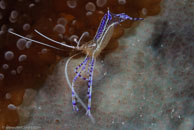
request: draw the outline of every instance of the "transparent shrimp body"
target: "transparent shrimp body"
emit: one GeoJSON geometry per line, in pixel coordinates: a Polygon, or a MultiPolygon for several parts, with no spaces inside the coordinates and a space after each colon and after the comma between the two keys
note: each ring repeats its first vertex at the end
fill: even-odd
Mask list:
{"type": "MultiPolygon", "coordinates": [[[[74,82],[76,81],[77,77],[79,77],[83,79],[88,81],[88,93],[87,91],[88,99],[88,106],[86,114],[89,116],[91,116],[91,106],[92,88],[93,78],[93,74],[96,58],[108,44],[111,38],[114,31],[114,26],[126,20],[141,20],[144,18],[133,18],[129,16],[124,13],[118,14],[114,14],[112,13],[108,10],[106,14],[103,17],[97,31],[95,36],[92,40],[85,44],[80,47],[80,49],[88,56],[86,56],[84,61],[78,66],[75,68],[76,75],[73,81],[72,86],[73,89],[72,90],[74,90],[74,82]],[[81,72],[85,70],[87,65],[88,69],[88,77],[82,77],[81,72]]],[[[78,108],[76,106],[76,102],[75,97],[73,94],[74,92],[72,91],[72,102],[74,110],[78,110],[78,108]]]]}

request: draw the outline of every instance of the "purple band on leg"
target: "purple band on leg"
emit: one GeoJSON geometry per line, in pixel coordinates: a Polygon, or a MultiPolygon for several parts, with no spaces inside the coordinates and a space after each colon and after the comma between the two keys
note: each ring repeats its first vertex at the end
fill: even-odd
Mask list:
{"type": "Polygon", "coordinates": [[[83,64],[89,60],[89,58],[87,56],[82,63],[76,67],[74,71],[76,72],[83,64]]]}
{"type": "Polygon", "coordinates": [[[89,56],[88,58],[85,58],[83,62],[78,66],[74,69],[76,70],[74,70],[77,75],[78,75],[75,79],[76,81],[77,77],[83,78],[81,79],[85,80],[90,80],[86,78],[81,75],[81,72],[84,70],[88,60],[89,60],[89,56]],[[79,73],[78,70],[84,63],[84,66],[83,66],[81,71],[79,73]]]}
{"type": "Polygon", "coordinates": [[[107,18],[108,14],[106,13],[102,19],[98,29],[95,37],[94,36],[94,41],[96,41],[100,38],[103,33],[104,30],[106,26],[107,20],[108,22],[108,16],[107,18]]]}
{"type": "Polygon", "coordinates": [[[82,68],[81,67],[81,71],[78,72],[76,71],[77,72],[75,78],[74,76],[73,82],[75,82],[78,77],[81,77],[80,73],[84,70],[87,62],[89,58],[86,58],[83,63],[84,64],[82,68]]]}
{"type": "Polygon", "coordinates": [[[93,78],[92,80],[93,76],[93,72],[94,68],[93,70],[94,66],[93,68],[94,64],[94,60],[92,57],[91,64],[90,71],[88,85],[88,94],[87,92],[88,96],[88,110],[92,109],[91,108],[91,102],[92,90],[92,86],[93,78]]]}

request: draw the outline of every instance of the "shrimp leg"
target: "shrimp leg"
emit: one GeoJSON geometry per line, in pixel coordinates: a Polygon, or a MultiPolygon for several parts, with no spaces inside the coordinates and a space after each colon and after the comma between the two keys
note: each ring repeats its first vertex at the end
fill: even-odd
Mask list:
{"type": "MultiPolygon", "coordinates": [[[[77,53],[79,54],[76,54],[70,57],[67,61],[65,65],[65,75],[68,85],[68,86],[72,91],[72,87],[69,79],[67,68],[68,70],[68,65],[71,59],[81,53],[77,53]]],[[[76,92],[75,90],[74,93],[78,102],[82,105],[85,110],[87,111],[87,107],[84,103],[80,98],[76,92]]],[[[93,124],[94,122],[95,124],[95,120],[92,114],[91,113],[90,118],[93,124]]]]}
{"type": "Polygon", "coordinates": [[[72,86],[71,84],[72,88],[72,100],[73,110],[78,111],[78,108],[76,104],[76,98],[75,94],[74,85],[77,79],[77,78],[81,76],[80,74],[84,69],[85,71],[85,67],[87,63],[89,58],[87,57],[89,56],[86,56],[83,62],[78,66],[75,68],[80,68],[81,66],[81,70],[77,73],[72,82],[72,86]]]}
{"type": "Polygon", "coordinates": [[[93,56],[91,62],[90,74],[89,75],[88,88],[89,93],[88,98],[88,109],[86,113],[86,115],[91,116],[91,103],[92,89],[93,75],[94,68],[95,62],[95,60],[93,56]]]}
{"type": "MultiPolygon", "coordinates": [[[[79,68],[83,65],[84,61],[82,63],[75,68],[74,72],[77,74],[79,73],[78,70],[79,68]]],[[[90,80],[89,79],[82,76],[81,74],[81,72],[78,76],[82,79],[88,81],[86,80],[90,80]]]]}

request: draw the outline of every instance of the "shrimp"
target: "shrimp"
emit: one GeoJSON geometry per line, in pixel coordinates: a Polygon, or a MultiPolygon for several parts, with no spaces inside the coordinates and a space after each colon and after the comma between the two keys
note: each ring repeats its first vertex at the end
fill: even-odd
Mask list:
{"type": "MultiPolygon", "coordinates": [[[[106,47],[110,40],[114,31],[114,26],[117,25],[126,20],[131,20],[135,21],[139,20],[143,20],[143,18],[133,18],[124,13],[117,14],[111,13],[108,8],[107,14],[106,12],[105,14],[101,20],[100,24],[96,33],[93,39],[90,41],[80,46],[80,43],[83,38],[85,34],[86,33],[83,33],[79,40],[74,40],[77,44],[77,46],[71,46],[54,40],[48,37],[36,30],[33,30],[41,36],[55,43],[75,50],[80,51],[86,55],[82,63],[78,65],[75,69],[76,74],[71,83],[68,76],[67,69],[68,65],[71,59],[77,55],[77,54],[70,57],[67,61],[65,67],[65,76],[68,84],[72,92],[72,103],[73,109],[74,111],[78,111],[77,102],[75,101],[79,101],[81,104],[86,110],[86,115],[88,115],[94,123],[94,119],[91,113],[91,108],[92,100],[91,102],[92,95],[93,75],[96,59],[100,54],[105,47],[106,47]],[[77,78],[80,78],[86,81],[87,81],[88,89],[87,93],[88,99],[88,104],[86,108],[86,106],[75,91],[74,86],[76,82],[77,78]],[[82,73],[85,72],[86,68],[88,69],[86,77],[82,76],[82,73]]],[[[9,34],[10,33],[24,39],[52,48],[60,50],[62,50],[62,49],[49,45],[45,43],[28,38],[20,35],[14,32],[9,31],[9,34]]]]}

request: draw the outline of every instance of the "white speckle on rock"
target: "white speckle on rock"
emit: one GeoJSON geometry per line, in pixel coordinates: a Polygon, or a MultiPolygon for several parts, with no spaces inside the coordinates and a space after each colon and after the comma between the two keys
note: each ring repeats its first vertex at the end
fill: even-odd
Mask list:
{"type": "Polygon", "coordinates": [[[39,3],[41,1],[39,0],[35,0],[35,3],[39,3]]]}
{"type": "Polygon", "coordinates": [[[4,1],[5,0],[1,0],[0,3],[0,7],[2,10],[6,9],[6,5],[4,1]]]}
{"type": "Polygon", "coordinates": [[[96,0],[96,5],[99,7],[103,7],[107,2],[107,0],[96,0]]]}
{"type": "Polygon", "coordinates": [[[4,58],[8,61],[9,61],[13,59],[14,57],[14,53],[11,51],[7,51],[6,53],[5,51],[4,58]]]}
{"type": "Polygon", "coordinates": [[[18,57],[18,61],[21,62],[25,61],[27,59],[27,55],[23,54],[18,57]]]}
{"type": "Polygon", "coordinates": [[[27,23],[23,25],[23,29],[24,31],[28,31],[30,28],[31,27],[30,24],[27,23]]]}
{"type": "Polygon", "coordinates": [[[48,18],[48,19],[51,23],[53,20],[52,18],[48,18]]]}
{"type": "Polygon", "coordinates": [[[30,39],[34,38],[33,37],[33,35],[31,34],[24,36],[30,39]]]}
{"type": "Polygon", "coordinates": [[[29,8],[31,8],[35,6],[34,2],[33,4],[32,2],[30,5],[29,3],[29,8]]]}
{"type": "Polygon", "coordinates": [[[12,110],[16,110],[18,108],[13,104],[9,104],[8,107],[8,109],[12,110]]]}
{"type": "Polygon", "coordinates": [[[4,34],[4,32],[0,30],[0,35],[4,34]]]}
{"type": "Polygon", "coordinates": [[[10,17],[9,16],[9,20],[11,23],[15,23],[17,20],[18,19],[13,19],[10,17]]]}
{"type": "Polygon", "coordinates": [[[78,20],[73,20],[72,23],[72,25],[75,25],[77,21],[78,20]]]}
{"type": "Polygon", "coordinates": [[[3,64],[2,67],[5,71],[6,70],[9,68],[9,65],[7,64],[3,64]]]}
{"type": "Polygon", "coordinates": [[[65,18],[61,17],[62,18],[58,18],[57,23],[60,24],[64,25],[64,27],[67,23],[67,20],[65,18]]]}
{"type": "Polygon", "coordinates": [[[96,7],[94,3],[90,2],[88,2],[85,6],[86,11],[90,11],[94,12],[96,9],[96,7]]]}
{"type": "Polygon", "coordinates": [[[6,99],[11,99],[11,94],[10,93],[6,93],[5,96],[6,99]]]}
{"type": "Polygon", "coordinates": [[[63,34],[58,34],[59,38],[62,39],[64,38],[63,34]]]}
{"type": "Polygon", "coordinates": [[[97,12],[100,14],[104,14],[104,12],[100,10],[100,11],[97,12]]]}
{"type": "Polygon", "coordinates": [[[3,80],[4,78],[4,74],[0,73],[0,80],[3,80]]]}
{"type": "Polygon", "coordinates": [[[60,24],[57,24],[53,29],[53,31],[61,34],[65,33],[65,29],[64,25],[60,24]]]}
{"type": "Polygon", "coordinates": [[[44,48],[41,50],[42,55],[43,54],[44,54],[48,52],[48,49],[44,48]]]}
{"type": "Polygon", "coordinates": [[[86,11],[86,16],[91,16],[93,13],[89,11],[87,13],[86,11]]]}
{"type": "Polygon", "coordinates": [[[18,16],[18,12],[15,10],[13,10],[10,15],[10,16],[12,19],[16,19],[18,16]]]}
{"type": "Polygon", "coordinates": [[[12,70],[11,73],[12,75],[16,75],[16,70],[12,70]]]}
{"type": "Polygon", "coordinates": [[[17,48],[20,50],[24,50],[26,46],[26,42],[27,42],[25,39],[22,38],[18,39],[18,40],[16,44],[17,48]]]}
{"type": "Polygon", "coordinates": [[[147,15],[147,9],[145,8],[142,9],[142,14],[145,15],[147,15]]]}
{"type": "Polygon", "coordinates": [[[70,8],[76,8],[77,4],[76,0],[67,0],[67,6],[70,8]]]}
{"type": "Polygon", "coordinates": [[[126,0],[118,0],[118,2],[121,6],[122,5],[126,4],[126,0]]]}
{"type": "Polygon", "coordinates": [[[20,74],[23,70],[23,66],[18,66],[17,69],[17,73],[20,74]]]}
{"type": "Polygon", "coordinates": [[[6,32],[7,28],[7,27],[4,23],[1,27],[1,31],[6,32]]]}
{"type": "Polygon", "coordinates": [[[30,48],[31,44],[32,46],[32,41],[27,41],[26,44],[26,48],[30,48]]]}

